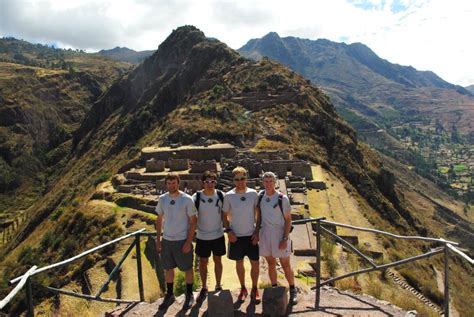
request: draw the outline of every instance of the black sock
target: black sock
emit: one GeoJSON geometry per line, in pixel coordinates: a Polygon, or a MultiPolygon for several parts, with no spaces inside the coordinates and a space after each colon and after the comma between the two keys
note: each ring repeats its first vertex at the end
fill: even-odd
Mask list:
{"type": "Polygon", "coordinates": [[[290,290],[294,290],[295,288],[295,286],[293,285],[291,285],[289,286],[290,290]]]}
{"type": "Polygon", "coordinates": [[[167,289],[167,293],[168,295],[172,295],[173,293],[173,289],[174,283],[166,283],[167,289]]]}
{"type": "Polygon", "coordinates": [[[272,284],[272,287],[277,287],[277,284],[272,284]]]}
{"type": "Polygon", "coordinates": [[[186,290],[187,294],[192,294],[193,290],[193,283],[189,283],[191,284],[186,284],[186,290]]]}

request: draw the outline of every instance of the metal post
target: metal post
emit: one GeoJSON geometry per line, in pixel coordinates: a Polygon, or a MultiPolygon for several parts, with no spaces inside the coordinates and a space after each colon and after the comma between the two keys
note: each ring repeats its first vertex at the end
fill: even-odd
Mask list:
{"type": "Polygon", "coordinates": [[[32,294],[31,279],[31,277],[28,277],[26,281],[26,293],[27,297],[28,311],[27,316],[29,317],[33,317],[34,315],[34,310],[32,294]]]}
{"type": "Polygon", "coordinates": [[[135,235],[136,243],[135,242],[136,250],[137,270],[137,274],[139,291],[140,301],[144,302],[144,291],[142,273],[141,255],[140,242],[140,233],[139,233],[135,235]]]}
{"type": "Polygon", "coordinates": [[[444,315],[445,317],[449,317],[450,314],[449,309],[449,273],[448,252],[448,248],[447,243],[445,243],[444,250],[444,315]]]}
{"type": "Polygon", "coordinates": [[[317,237],[316,246],[316,254],[317,258],[316,267],[316,293],[315,304],[315,308],[319,308],[320,302],[320,295],[321,273],[321,225],[320,220],[317,221],[316,232],[316,239],[317,237]]]}

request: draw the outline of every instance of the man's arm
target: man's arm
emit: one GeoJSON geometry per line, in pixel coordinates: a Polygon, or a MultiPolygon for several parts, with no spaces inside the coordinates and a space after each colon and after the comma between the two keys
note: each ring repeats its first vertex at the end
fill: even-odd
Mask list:
{"type": "Polygon", "coordinates": [[[187,238],[182,248],[182,252],[185,253],[187,253],[191,251],[191,247],[195,232],[197,224],[197,216],[195,215],[191,216],[188,216],[189,220],[189,226],[187,236],[187,238]]]}
{"type": "Polygon", "coordinates": [[[283,215],[285,223],[284,226],[284,233],[282,238],[279,244],[279,249],[283,250],[287,248],[287,245],[291,228],[291,213],[286,213],[283,215]]]}
{"type": "Polygon", "coordinates": [[[261,225],[261,214],[259,206],[254,209],[254,215],[256,223],[256,226],[253,234],[251,239],[253,243],[253,244],[257,244],[259,240],[259,232],[261,225]]]}
{"type": "Polygon", "coordinates": [[[232,243],[237,241],[237,238],[234,232],[231,230],[229,221],[230,211],[226,212],[223,212],[224,215],[223,220],[223,224],[225,231],[226,232],[227,232],[229,242],[231,242],[232,243]]]}
{"type": "Polygon", "coordinates": [[[162,229],[163,217],[162,215],[158,215],[155,222],[155,228],[157,233],[156,242],[156,248],[158,253],[162,252],[161,251],[161,233],[162,229]]]}

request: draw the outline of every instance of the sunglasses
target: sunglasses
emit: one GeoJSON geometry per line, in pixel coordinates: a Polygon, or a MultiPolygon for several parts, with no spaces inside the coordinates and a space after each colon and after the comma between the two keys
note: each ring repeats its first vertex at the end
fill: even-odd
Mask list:
{"type": "Polygon", "coordinates": [[[241,177],[234,177],[234,181],[241,181],[247,179],[247,177],[243,176],[241,177]]]}
{"type": "Polygon", "coordinates": [[[205,180],[204,183],[207,184],[214,184],[217,182],[214,180],[205,180]]]}

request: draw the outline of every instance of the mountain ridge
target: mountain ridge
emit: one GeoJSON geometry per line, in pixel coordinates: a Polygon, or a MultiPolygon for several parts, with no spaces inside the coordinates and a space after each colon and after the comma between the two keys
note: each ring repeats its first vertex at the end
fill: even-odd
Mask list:
{"type": "Polygon", "coordinates": [[[125,61],[136,65],[142,62],[146,58],[151,55],[156,51],[153,50],[136,51],[132,49],[125,47],[121,47],[117,46],[117,47],[110,49],[102,49],[96,53],[100,55],[109,57],[113,59],[121,61],[125,61]]]}
{"type": "MultiPolygon", "coordinates": [[[[193,144],[202,138],[231,143],[242,148],[253,149],[256,145],[272,141],[295,157],[308,160],[324,167],[342,180],[349,190],[360,202],[370,223],[380,225],[380,229],[409,234],[447,235],[445,227],[453,227],[449,220],[435,220],[436,226],[426,227],[425,215],[415,212],[412,200],[378,154],[359,141],[355,132],[336,112],[328,97],[302,77],[280,64],[268,60],[256,61],[245,59],[222,43],[205,37],[199,29],[191,26],[177,28],[160,46],[157,52],[112,84],[94,103],[78,129],[73,132],[72,148],[66,157],[67,163],[61,176],[48,192],[28,210],[29,218],[21,234],[8,248],[9,253],[2,255],[3,264],[18,261],[19,268],[6,267],[8,273],[17,275],[29,264],[19,256],[29,250],[30,257],[42,262],[46,253],[53,262],[76,250],[58,243],[62,254],[56,252],[45,242],[47,252],[35,245],[44,232],[54,234],[57,227],[69,228],[79,213],[93,213],[101,216],[115,227],[125,230],[113,216],[115,212],[112,208],[98,212],[89,205],[97,184],[108,179],[125,165],[134,163],[139,157],[141,148],[150,145],[193,144]]],[[[119,229],[108,229],[100,235],[101,239],[116,235],[119,229]]],[[[448,211],[464,218],[457,205],[448,211]]],[[[405,248],[402,255],[413,254],[416,250],[405,248]]],[[[57,278],[64,283],[71,280],[70,275],[57,278]]],[[[87,227],[83,230],[94,233],[97,226],[87,227]]],[[[75,239],[66,234],[62,240],[75,239]]],[[[77,251],[85,246],[77,245],[77,251]]]]}

